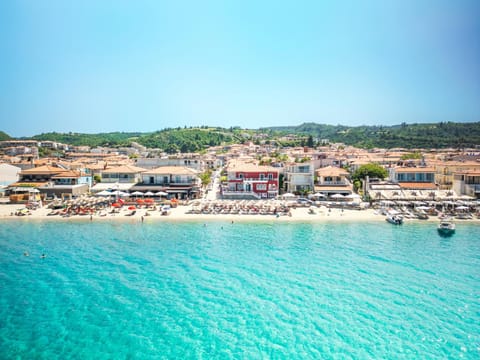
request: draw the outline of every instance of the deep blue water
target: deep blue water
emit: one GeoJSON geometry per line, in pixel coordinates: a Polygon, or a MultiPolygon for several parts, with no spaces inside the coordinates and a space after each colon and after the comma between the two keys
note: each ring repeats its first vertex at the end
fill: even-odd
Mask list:
{"type": "Polygon", "coordinates": [[[457,233],[449,238],[438,237],[434,224],[410,223],[399,227],[381,223],[290,224],[286,223],[233,223],[222,222],[152,223],[86,222],[82,223],[3,221],[0,226],[0,359],[134,359],[167,358],[172,359],[285,358],[420,359],[455,358],[480,359],[480,225],[457,223],[457,233]]]}

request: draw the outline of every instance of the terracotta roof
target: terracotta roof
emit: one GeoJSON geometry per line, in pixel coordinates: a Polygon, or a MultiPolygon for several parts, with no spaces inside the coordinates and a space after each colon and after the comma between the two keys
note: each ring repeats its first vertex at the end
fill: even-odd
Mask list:
{"type": "Polygon", "coordinates": [[[56,175],[52,176],[52,179],[65,178],[77,178],[82,176],[80,172],[74,171],[66,171],[56,175]]]}
{"type": "Polygon", "coordinates": [[[37,167],[29,169],[20,171],[22,175],[27,174],[56,174],[64,172],[69,170],[58,167],[46,165],[44,166],[37,167]]]}
{"type": "Polygon", "coordinates": [[[403,189],[413,189],[424,190],[433,189],[431,190],[437,189],[437,186],[433,183],[411,182],[399,182],[400,187],[403,189]]]}
{"type": "Polygon", "coordinates": [[[182,166],[162,166],[151,170],[143,172],[144,175],[153,175],[164,174],[183,175],[197,175],[198,173],[197,171],[191,168],[186,167],[182,166]]]}
{"type": "Polygon", "coordinates": [[[146,171],[146,169],[130,165],[124,165],[116,167],[105,169],[107,170],[102,171],[102,173],[141,173],[146,171]]]}
{"type": "Polygon", "coordinates": [[[315,170],[315,173],[319,176],[348,176],[349,174],[347,171],[338,167],[329,166],[315,170]]]}
{"type": "Polygon", "coordinates": [[[255,162],[234,161],[230,161],[228,165],[228,171],[243,172],[273,172],[278,173],[278,169],[274,167],[270,166],[267,166],[259,165],[255,162]]]}

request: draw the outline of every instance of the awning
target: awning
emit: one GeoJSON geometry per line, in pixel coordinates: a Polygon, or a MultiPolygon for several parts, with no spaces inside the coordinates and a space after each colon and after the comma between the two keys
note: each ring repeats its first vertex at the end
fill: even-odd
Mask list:
{"type": "Polygon", "coordinates": [[[105,190],[116,190],[125,191],[130,189],[136,184],[132,183],[99,183],[94,186],[91,189],[92,192],[97,192],[105,190]]]}

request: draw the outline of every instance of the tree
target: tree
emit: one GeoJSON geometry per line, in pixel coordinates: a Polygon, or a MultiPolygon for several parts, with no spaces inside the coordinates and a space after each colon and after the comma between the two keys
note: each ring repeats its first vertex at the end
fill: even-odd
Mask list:
{"type": "Polygon", "coordinates": [[[367,176],[371,178],[379,178],[383,179],[387,177],[388,173],[386,169],[379,165],[371,163],[360,166],[360,167],[356,170],[352,176],[353,181],[360,180],[364,180],[367,176]]]}
{"type": "Polygon", "coordinates": [[[201,180],[203,186],[204,186],[208,185],[211,181],[211,177],[212,173],[211,170],[207,170],[207,171],[199,175],[199,177],[201,180]]]}
{"type": "Polygon", "coordinates": [[[312,135],[309,135],[307,141],[306,145],[311,148],[315,147],[314,146],[314,143],[312,135]]]}

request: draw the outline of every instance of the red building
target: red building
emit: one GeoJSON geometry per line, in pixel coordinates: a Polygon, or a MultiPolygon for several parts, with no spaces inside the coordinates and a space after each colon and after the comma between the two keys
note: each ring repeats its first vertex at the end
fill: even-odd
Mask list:
{"type": "Polygon", "coordinates": [[[278,195],[279,183],[279,172],[276,168],[268,166],[260,166],[253,163],[237,162],[230,162],[227,168],[227,186],[223,190],[223,198],[252,198],[261,199],[274,198],[278,195]]]}

